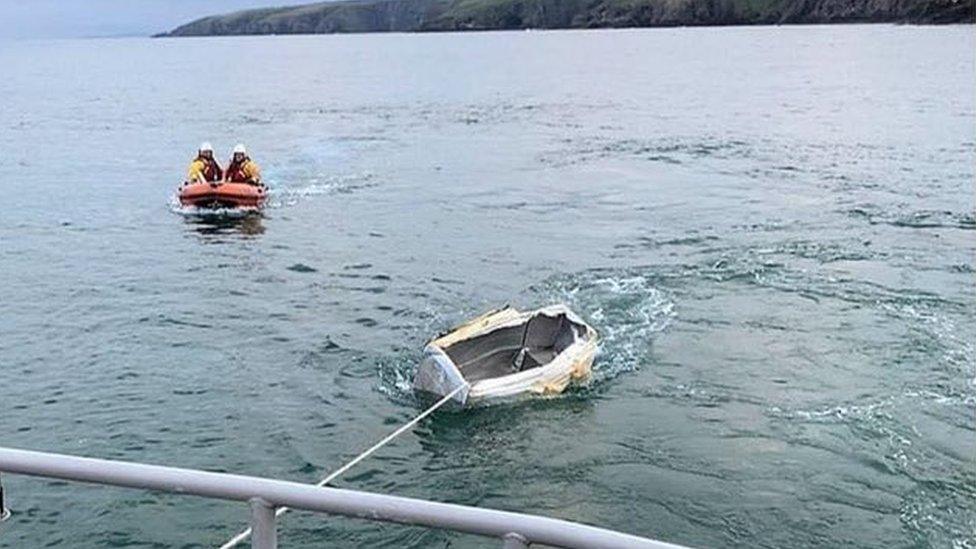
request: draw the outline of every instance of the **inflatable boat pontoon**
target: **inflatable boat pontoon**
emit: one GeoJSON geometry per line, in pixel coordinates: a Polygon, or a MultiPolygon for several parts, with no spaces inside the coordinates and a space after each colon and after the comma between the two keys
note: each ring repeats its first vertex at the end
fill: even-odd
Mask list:
{"type": "Polygon", "coordinates": [[[179,189],[179,198],[181,205],[207,209],[228,208],[259,208],[263,205],[267,196],[266,186],[262,185],[254,185],[247,183],[231,183],[215,182],[213,183],[184,183],[179,189]]]}

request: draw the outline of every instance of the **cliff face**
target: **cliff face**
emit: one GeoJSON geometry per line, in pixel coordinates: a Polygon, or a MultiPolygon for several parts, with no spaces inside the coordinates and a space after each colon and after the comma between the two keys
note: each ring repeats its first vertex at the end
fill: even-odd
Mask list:
{"type": "Polygon", "coordinates": [[[415,31],[447,8],[448,0],[354,0],[353,1],[327,2],[293,7],[250,10],[203,18],[179,27],[163,36],[251,35],[256,34],[304,34],[407,31],[415,31]]]}
{"type": "Polygon", "coordinates": [[[193,36],[259,34],[302,34],[360,32],[476,30],[537,28],[541,29],[755,24],[785,24],[853,22],[942,23],[973,23],[975,0],[346,0],[291,7],[251,10],[204,18],[179,27],[160,36],[193,36]]]}

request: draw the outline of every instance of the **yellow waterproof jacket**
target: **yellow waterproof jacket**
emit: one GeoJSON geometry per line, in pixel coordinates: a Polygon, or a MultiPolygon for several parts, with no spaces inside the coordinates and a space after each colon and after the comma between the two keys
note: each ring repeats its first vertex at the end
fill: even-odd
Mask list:
{"type": "Polygon", "coordinates": [[[202,157],[198,157],[191,162],[187,172],[187,182],[219,181],[223,175],[218,165],[214,161],[212,169],[208,169],[208,163],[202,157]]]}
{"type": "Polygon", "coordinates": [[[240,164],[231,164],[227,169],[226,177],[228,181],[235,182],[244,182],[259,183],[261,178],[260,166],[248,157],[240,164]]]}

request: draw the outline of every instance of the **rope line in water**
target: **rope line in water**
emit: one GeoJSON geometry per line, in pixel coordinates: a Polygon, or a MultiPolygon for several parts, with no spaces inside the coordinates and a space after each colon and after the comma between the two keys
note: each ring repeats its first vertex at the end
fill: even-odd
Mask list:
{"type": "MultiPolygon", "coordinates": [[[[360,462],[404,432],[410,429],[437,409],[446,403],[463,389],[467,388],[468,384],[464,383],[445,396],[439,401],[374,445],[357,456],[335,471],[324,478],[314,486],[323,487],[346,472],[360,462]]],[[[220,549],[231,549],[250,537],[252,530],[250,526],[220,546],[220,549]]],[[[275,510],[275,517],[279,517],[291,509],[283,505],[275,510]]]]}

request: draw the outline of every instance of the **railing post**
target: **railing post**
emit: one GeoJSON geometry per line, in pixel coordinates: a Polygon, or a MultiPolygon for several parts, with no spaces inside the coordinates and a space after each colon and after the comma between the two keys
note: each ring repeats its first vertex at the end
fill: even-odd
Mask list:
{"type": "Polygon", "coordinates": [[[6,507],[5,503],[5,499],[4,490],[2,482],[2,475],[0,475],[0,523],[6,520],[11,516],[11,511],[6,507]]]}
{"type": "Polygon", "coordinates": [[[250,524],[252,532],[251,536],[252,542],[252,549],[277,549],[277,537],[275,519],[275,509],[266,501],[260,498],[253,498],[249,500],[250,508],[250,524]]]}
{"type": "Polygon", "coordinates": [[[528,540],[522,535],[513,532],[505,535],[503,538],[503,549],[528,549],[529,545],[528,540]]]}

